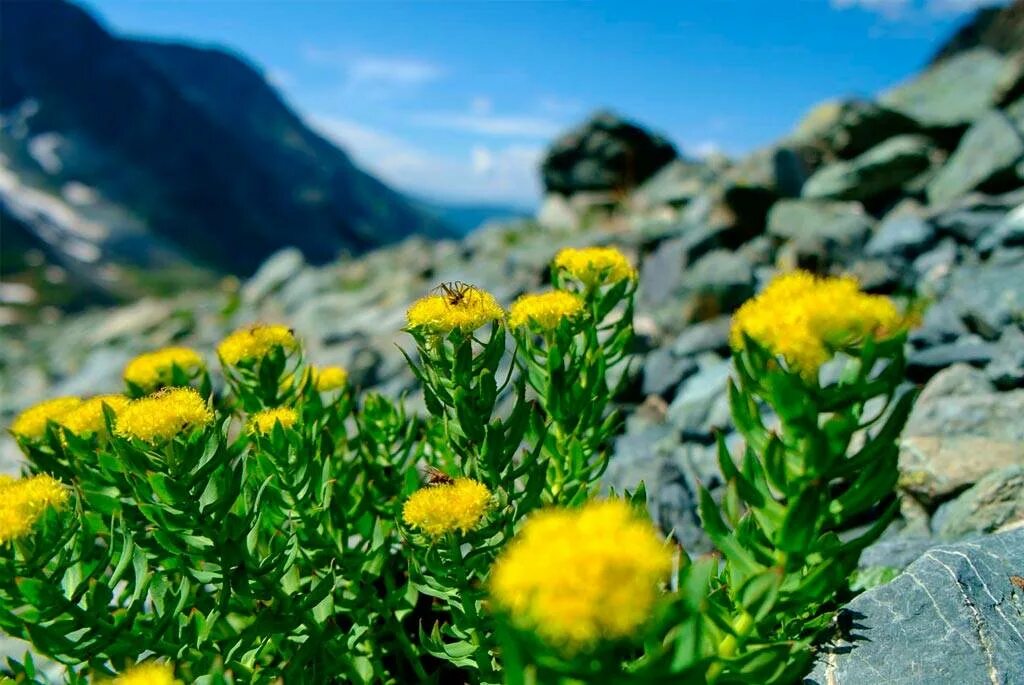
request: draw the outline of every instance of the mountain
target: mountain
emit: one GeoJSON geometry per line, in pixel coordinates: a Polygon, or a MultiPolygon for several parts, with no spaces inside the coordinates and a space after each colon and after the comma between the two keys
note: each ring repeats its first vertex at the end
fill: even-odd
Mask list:
{"type": "Polygon", "coordinates": [[[360,252],[416,233],[434,237],[450,234],[441,222],[354,165],[345,153],[306,127],[252,64],[222,50],[117,38],[79,7],[60,0],[4,3],[0,55],[0,209],[31,231],[43,252],[70,273],[84,272],[90,281],[111,291],[139,289],[140,281],[103,285],[110,275],[169,268],[202,273],[250,273],[270,252],[293,244],[313,263],[328,261],[342,252],[360,252]]]}

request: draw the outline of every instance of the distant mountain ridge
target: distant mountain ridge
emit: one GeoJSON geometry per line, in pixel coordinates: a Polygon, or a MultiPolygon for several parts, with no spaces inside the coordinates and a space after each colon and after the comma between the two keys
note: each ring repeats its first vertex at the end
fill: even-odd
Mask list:
{"type": "Polygon", "coordinates": [[[256,68],[223,50],[115,37],[82,9],[62,0],[4,3],[0,42],[0,214],[35,231],[42,249],[71,272],[96,270],[103,266],[150,269],[195,264],[215,272],[249,273],[272,252],[284,246],[296,245],[313,264],[330,260],[342,252],[359,252],[415,234],[445,237],[453,232],[433,215],[355,166],[345,153],[308,128],[268,84],[256,68]]]}

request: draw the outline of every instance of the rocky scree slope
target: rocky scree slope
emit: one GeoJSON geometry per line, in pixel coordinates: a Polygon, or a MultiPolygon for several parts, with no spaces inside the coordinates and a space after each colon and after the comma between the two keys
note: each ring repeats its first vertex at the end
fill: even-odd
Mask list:
{"type": "Polygon", "coordinates": [[[360,252],[415,234],[451,236],[442,223],[355,166],[345,153],[309,129],[269,86],[261,72],[238,56],[220,50],[120,38],[109,33],[81,8],[59,0],[5,3],[0,44],[0,205],[5,225],[13,218],[29,229],[37,247],[85,288],[126,297],[149,291],[153,272],[185,271],[177,286],[208,271],[249,274],[275,250],[293,244],[315,264],[334,259],[341,251],[360,252]]]}
{"type": "MultiPolygon", "coordinates": [[[[646,481],[653,519],[692,552],[709,549],[696,513],[696,485],[701,481],[717,492],[721,483],[711,442],[720,429],[735,448],[726,399],[729,314],[779,270],[800,266],[824,273],[854,273],[872,292],[917,295],[931,303],[909,343],[908,383],[925,387],[900,441],[902,516],[862,558],[869,573],[906,571],[895,580],[861,595],[842,615],[834,642],[807,683],[1024,683],[1024,592],[1010,577],[1024,572],[1024,83],[1021,57],[977,46],[947,56],[921,75],[874,100],[845,100],[819,105],[784,140],[738,161],[663,159],[649,178],[623,183],[621,149],[640,165],[644,152],[663,150],[652,133],[639,144],[632,124],[603,115],[554,144],[578,187],[558,181],[537,221],[521,221],[481,230],[460,241],[415,239],[325,266],[309,266],[297,249],[277,253],[237,290],[193,293],[70,317],[60,325],[17,328],[0,349],[5,421],[21,406],[56,394],[87,394],[118,389],[122,365],[135,353],[170,343],[192,345],[212,357],[213,346],[228,330],[255,320],[287,322],[305,339],[313,362],[345,364],[355,384],[396,396],[416,388],[395,343],[410,346],[400,331],[407,304],[443,280],[462,280],[490,289],[503,303],[548,281],[547,266],[557,245],[616,244],[632,255],[640,269],[637,347],[627,390],[620,400],[627,422],[616,442],[606,482],[618,488],[646,481]]],[[[17,454],[5,444],[3,470],[17,469],[17,454]]]]}

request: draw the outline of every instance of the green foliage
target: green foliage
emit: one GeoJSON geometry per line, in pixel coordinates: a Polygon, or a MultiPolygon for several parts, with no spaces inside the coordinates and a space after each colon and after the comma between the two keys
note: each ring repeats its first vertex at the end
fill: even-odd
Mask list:
{"type": "MultiPolygon", "coordinates": [[[[217,396],[207,373],[189,376],[176,369],[173,383],[196,386],[214,409],[214,421],[154,444],[116,434],[117,412],[104,408],[105,432],[80,438],[51,420],[43,441],[21,440],[32,472],[51,472],[73,488],[69,506],[44,512],[31,534],[0,545],[0,628],[69,667],[66,682],[97,682],[145,659],[173,663],[179,679],[197,683],[549,683],[771,683],[796,681],[810,661],[810,646],[848,595],[860,551],[880,534],[895,511],[896,439],[911,406],[913,393],[897,394],[903,370],[902,337],[849,347],[841,380],[824,386],[801,378],[751,339],[735,357],[737,383],[730,384],[731,411],[746,446],[735,458],[720,439],[719,459],[726,486],[720,501],[701,491],[701,519],[721,554],[692,560],[681,549],[652,613],[635,635],[570,652],[520,628],[493,607],[488,586],[491,568],[532,512],[544,506],[578,507],[595,497],[619,418],[610,408],[631,346],[635,279],[585,285],[556,270],[554,286],[582,297],[584,309],[550,329],[510,328],[501,319],[471,333],[456,328],[445,336],[410,327],[417,354],[408,360],[423,389],[428,417],[408,416],[400,402],[346,388],[321,393],[300,351],[276,347],[260,358],[225,367],[226,392],[217,396]],[[475,511],[472,499],[444,501],[464,479],[486,487],[487,503],[475,511]],[[293,409],[295,421],[276,421],[262,430],[251,424],[254,413],[273,408],[293,409]],[[456,521],[435,526],[411,510],[412,498],[424,495],[426,511],[456,521]],[[423,484],[423,466],[433,467],[440,484],[423,484]]],[[[30,656],[6,666],[18,682],[43,682],[30,656]]],[[[646,496],[642,483],[626,500],[643,510],[646,496]]]]}

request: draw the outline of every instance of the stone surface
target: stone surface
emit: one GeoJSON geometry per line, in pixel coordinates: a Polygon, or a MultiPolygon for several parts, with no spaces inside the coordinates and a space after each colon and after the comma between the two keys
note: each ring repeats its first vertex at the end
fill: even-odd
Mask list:
{"type": "Polygon", "coordinates": [[[932,519],[932,527],[939,538],[956,539],[972,533],[987,533],[1008,525],[1024,523],[1024,465],[1017,463],[992,472],[984,477],[954,500],[939,507],[932,519]]]}
{"type": "Polygon", "coordinates": [[[907,372],[910,377],[916,379],[926,379],[939,370],[958,363],[965,363],[980,367],[984,367],[992,360],[995,353],[992,345],[974,335],[969,335],[957,339],[953,342],[935,345],[923,350],[914,350],[909,353],[907,359],[907,372]]]}
{"type": "Polygon", "coordinates": [[[945,436],[911,436],[901,440],[899,462],[901,487],[926,504],[940,502],[966,489],[993,471],[1013,465],[1024,465],[1024,441],[1000,440],[968,435],[949,435],[945,436]]]}
{"type": "Polygon", "coordinates": [[[884,192],[896,189],[928,168],[934,153],[934,149],[929,139],[918,135],[902,135],[891,138],[851,160],[836,162],[820,169],[811,176],[804,185],[802,191],[802,197],[847,200],[866,200],[884,192]]]}
{"type": "Polygon", "coordinates": [[[668,410],[667,420],[681,431],[685,437],[701,440],[709,440],[715,427],[724,427],[730,424],[728,409],[726,389],[731,370],[731,366],[728,361],[709,359],[702,364],[700,369],[683,383],[668,410]]]}
{"type": "Polygon", "coordinates": [[[1016,207],[989,230],[979,239],[977,246],[980,253],[986,256],[1000,248],[1024,246],[1024,204],[1016,207]]]}
{"type": "Polygon", "coordinates": [[[987,339],[996,339],[1004,327],[1011,323],[1024,319],[1024,260],[1015,262],[983,264],[975,266],[963,266],[950,273],[949,290],[945,297],[971,328],[987,339]]]}
{"type": "Polygon", "coordinates": [[[296,248],[287,248],[276,253],[264,262],[252,277],[246,282],[241,291],[241,296],[246,303],[255,304],[261,302],[269,295],[275,292],[298,275],[305,265],[305,261],[301,251],[296,248]]]}
{"type": "Polygon", "coordinates": [[[988,377],[997,388],[1007,390],[1024,386],[1024,334],[1019,327],[1012,326],[1005,329],[994,348],[993,358],[985,370],[988,377]]]}
{"type": "Polygon", "coordinates": [[[930,247],[935,237],[934,227],[920,215],[920,206],[915,202],[910,201],[902,204],[886,215],[865,247],[865,254],[871,256],[895,256],[909,259],[918,256],[930,247]]]}
{"type": "Polygon", "coordinates": [[[792,135],[793,139],[821,146],[839,158],[848,159],[865,152],[893,136],[916,132],[919,128],[918,124],[907,116],[874,102],[866,100],[846,100],[842,101],[828,101],[814,107],[800,122],[792,135]]]}
{"type": "Polygon", "coordinates": [[[821,200],[781,200],[772,207],[768,217],[767,234],[790,242],[798,256],[816,256],[826,260],[834,260],[847,258],[861,250],[871,235],[873,222],[859,203],[821,200]]]}
{"type": "Polygon", "coordinates": [[[557,138],[549,149],[541,165],[542,180],[546,191],[569,195],[581,191],[623,190],[639,185],[677,156],[676,150],[669,141],[609,112],[598,112],[582,125],[557,138]]]}
{"type": "Polygon", "coordinates": [[[928,185],[926,194],[932,203],[948,202],[1001,175],[1011,173],[1015,165],[1024,154],[1024,140],[1021,132],[1002,111],[992,110],[980,118],[972,125],[947,163],[928,185]]]}
{"type": "Polygon", "coordinates": [[[942,128],[964,126],[971,123],[993,104],[1004,64],[1004,59],[993,51],[986,48],[977,48],[960,53],[942,62],[907,82],[885,93],[881,99],[881,103],[908,116],[926,127],[942,128]]]}
{"type": "Polygon", "coordinates": [[[1024,603],[1021,589],[1012,583],[1009,577],[1019,575],[1024,557],[1024,528],[952,545],[933,547],[890,583],[867,591],[845,606],[847,634],[824,649],[814,670],[804,681],[805,685],[878,685],[891,682],[903,685],[973,684],[1013,685],[1024,681],[1024,603]]]}

